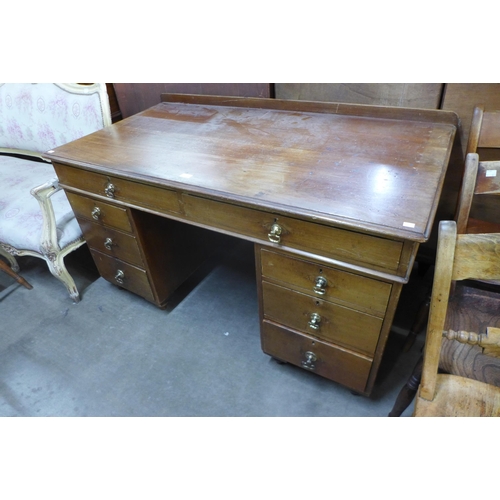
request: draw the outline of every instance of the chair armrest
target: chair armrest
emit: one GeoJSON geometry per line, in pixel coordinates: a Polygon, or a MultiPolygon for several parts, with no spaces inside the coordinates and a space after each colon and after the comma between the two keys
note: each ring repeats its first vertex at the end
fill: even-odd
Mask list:
{"type": "Polygon", "coordinates": [[[27,159],[34,158],[41,160],[47,163],[51,163],[51,161],[46,158],[40,153],[35,151],[31,151],[24,149],[18,149],[12,148],[0,147],[0,153],[10,155],[18,155],[22,157],[27,157],[27,159]]]}
{"type": "Polygon", "coordinates": [[[41,242],[41,246],[47,254],[54,254],[61,250],[58,243],[56,220],[52,203],[50,199],[51,196],[62,189],[59,185],[58,179],[55,178],[30,190],[31,194],[36,198],[40,205],[43,219],[41,242]]]}

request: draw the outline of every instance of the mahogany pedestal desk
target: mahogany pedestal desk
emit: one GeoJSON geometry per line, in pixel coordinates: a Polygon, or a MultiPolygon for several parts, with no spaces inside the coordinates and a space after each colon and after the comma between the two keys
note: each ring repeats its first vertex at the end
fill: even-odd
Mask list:
{"type": "Polygon", "coordinates": [[[65,189],[102,277],[162,307],[172,293],[201,262],[212,234],[223,233],[255,242],[262,351],[277,359],[288,362],[344,385],[363,395],[371,393],[403,284],[407,283],[419,244],[429,239],[457,126],[457,116],[452,112],[283,100],[166,94],[158,105],[97,132],[48,152],[45,156],[53,162],[61,186],[65,189]]]}

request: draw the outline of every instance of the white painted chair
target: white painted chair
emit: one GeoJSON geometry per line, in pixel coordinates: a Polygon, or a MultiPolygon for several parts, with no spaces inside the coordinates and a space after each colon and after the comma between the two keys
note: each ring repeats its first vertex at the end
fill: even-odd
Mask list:
{"type": "Polygon", "coordinates": [[[100,129],[111,124],[110,106],[105,83],[96,83],[91,85],[43,83],[30,84],[6,83],[0,85],[0,256],[6,258],[13,270],[20,271],[15,256],[32,256],[44,259],[48,265],[50,272],[64,284],[73,300],[78,303],[80,297],[75,282],[67,270],[64,261],[65,256],[85,243],[82,233],[64,191],[59,187],[57,177],[51,163],[42,158],[42,153],[100,129]]]}

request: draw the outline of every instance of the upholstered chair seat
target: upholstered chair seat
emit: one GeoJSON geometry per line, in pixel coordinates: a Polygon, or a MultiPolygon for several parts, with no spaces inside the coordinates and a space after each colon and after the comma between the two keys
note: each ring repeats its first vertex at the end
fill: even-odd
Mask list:
{"type": "MultiPolygon", "coordinates": [[[[2,198],[0,202],[0,213],[1,217],[0,230],[0,241],[22,250],[28,250],[43,253],[42,240],[43,218],[39,203],[34,196],[25,197],[25,193],[30,193],[34,186],[41,186],[49,181],[49,185],[57,184],[57,178],[51,164],[0,155],[0,167],[2,183],[2,198]]],[[[63,248],[72,243],[82,239],[82,233],[68,200],[63,190],[58,190],[51,197],[55,218],[58,244],[63,248]]]]}

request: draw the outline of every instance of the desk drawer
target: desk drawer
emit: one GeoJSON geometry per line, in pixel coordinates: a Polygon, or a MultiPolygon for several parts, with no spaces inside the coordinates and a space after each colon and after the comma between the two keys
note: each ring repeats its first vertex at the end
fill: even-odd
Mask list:
{"type": "Polygon", "coordinates": [[[134,266],[97,251],[91,248],[91,252],[97,267],[102,277],[112,283],[135,293],[152,302],[156,301],[148,279],[146,271],[134,266]]]}
{"type": "Polygon", "coordinates": [[[94,223],[109,226],[128,232],[133,232],[128,213],[128,209],[117,206],[95,199],[90,198],[67,192],[67,196],[75,213],[79,219],[84,218],[94,221],[94,223]]]}
{"type": "Polygon", "coordinates": [[[372,364],[372,360],[342,348],[322,341],[296,331],[281,327],[269,321],[264,321],[261,330],[261,343],[263,352],[280,360],[288,362],[324,377],[337,382],[359,392],[364,392],[372,364]]]}
{"type": "Polygon", "coordinates": [[[387,307],[392,286],[388,283],[337,269],[320,264],[306,261],[288,255],[264,248],[257,247],[261,254],[261,272],[263,277],[281,282],[303,293],[330,301],[356,308],[371,314],[383,317],[387,307]]]}
{"type": "Polygon", "coordinates": [[[73,167],[64,166],[54,163],[54,167],[58,176],[61,185],[65,188],[74,188],[85,191],[91,194],[108,197],[108,198],[157,210],[161,212],[180,213],[178,194],[175,191],[114,177],[87,171],[83,175],[81,170],[73,167]]]}
{"type": "Polygon", "coordinates": [[[137,240],[133,235],[125,233],[109,228],[100,226],[85,219],[78,219],[88,245],[92,248],[100,252],[138,266],[143,267],[144,264],[137,240]]]}
{"type": "Polygon", "coordinates": [[[373,316],[317,298],[287,289],[264,281],[262,285],[263,311],[265,318],[326,341],[341,345],[372,356],[376,349],[383,321],[381,318],[373,316]]]}
{"type": "Polygon", "coordinates": [[[321,256],[394,272],[398,271],[403,245],[401,241],[393,240],[337,228],[317,223],[276,215],[266,212],[193,196],[185,195],[183,199],[185,213],[186,217],[208,226],[223,229],[234,234],[248,237],[272,244],[271,239],[279,242],[274,244],[287,248],[297,249],[321,256]],[[271,234],[273,224],[279,224],[282,233],[276,236],[271,234]]]}

